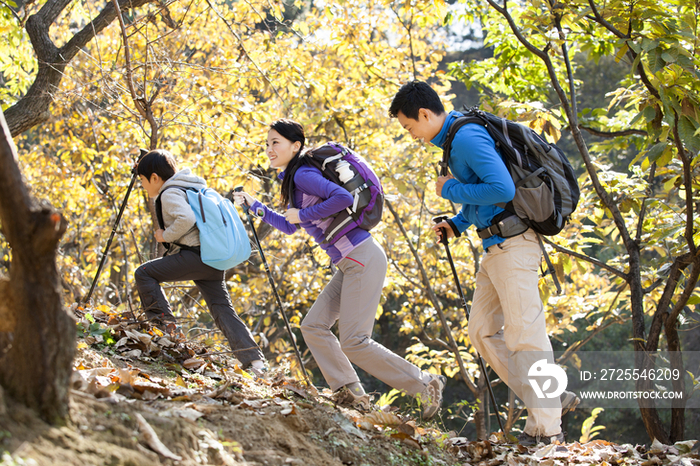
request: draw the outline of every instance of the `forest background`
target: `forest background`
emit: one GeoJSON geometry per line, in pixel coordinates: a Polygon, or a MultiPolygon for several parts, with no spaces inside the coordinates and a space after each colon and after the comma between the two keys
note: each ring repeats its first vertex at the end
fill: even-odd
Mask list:
{"type": "MultiPolygon", "coordinates": [[[[70,1],[3,2],[0,8],[0,103],[19,154],[17,162],[32,195],[53,205],[63,217],[55,225],[60,292],[65,309],[86,297],[119,207],[126,194],[137,149],[167,148],[223,194],[239,185],[281,211],[275,170],[269,170],[263,146],[269,122],[287,116],[304,123],[311,145],[333,139],[349,146],[372,162],[388,193],[384,221],[373,233],[386,249],[390,264],[374,338],[423,367],[448,375],[445,424],[470,436],[496,429],[466,330],[466,320],[445,256],[431,233],[432,216],[459,209],[434,195],[438,150],[415,143],[386,112],[397,87],[412,79],[428,80],[455,109],[470,104],[525,123],[565,148],[578,173],[582,199],[567,228],[547,244],[565,293],[556,296],[550,277],[542,277],[540,287],[554,348],[571,356],[577,351],[700,351],[696,287],[700,266],[697,244],[697,164],[700,118],[697,41],[698,2],[676,1],[578,1],[501,4],[492,1],[446,4],[439,1],[296,2],[192,0],[121,2],[70,1]],[[444,333],[441,317],[452,329],[454,340],[444,333]]],[[[316,383],[323,382],[298,332],[298,324],[330,276],[327,257],[303,235],[287,236],[260,226],[259,233],[282,299],[316,383]]],[[[159,254],[153,236],[153,206],[143,189],[132,192],[92,300],[138,314],[139,302],[133,286],[133,272],[140,263],[159,254]]],[[[262,266],[256,256],[228,273],[233,302],[275,364],[294,359],[262,266]]],[[[667,411],[644,405],[640,410],[605,410],[592,419],[607,428],[601,436],[615,442],[675,441],[699,436],[700,412],[678,406],[667,411]]],[[[195,288],[183,283],[165,286],[189,337],[226,349],[195,288]]],[[[451,246],[469,302],[481,253],[478,237],[472,231],[451,246]]],[[[20,262],[9,208],[3,208],[0,242],[0,271],[12,278],[20,262]]],[[[519,410],[502,383],[494,387],[508,428],[516,427],[519,410]]],[[[593,412],[579,409],[565,419],[565,430],[578,433],[593,412]]],[[[389,388],[362,374],[368,389],[386,392],[389,388]]],[[[699,370],[674,359],[671,364],[697,376],[699,370]]],[[[0,186],[0,198],[9,199],[10,183],[0,186]]],[[[17,382],[4,377],[0,382],[11,391],[17,382]]],[[[6,357],[0,367],[14,364],[6,357]]]]}

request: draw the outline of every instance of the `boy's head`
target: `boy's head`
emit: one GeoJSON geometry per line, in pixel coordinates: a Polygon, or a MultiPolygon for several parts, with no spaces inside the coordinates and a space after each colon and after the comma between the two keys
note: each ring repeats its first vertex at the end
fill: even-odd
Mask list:
{"type": "Polygon", "coordinates": [[[411,135],[415,139],[419,139],[426,143],[433,139],[440,131],[446,117],[445,109],[438,95],[427,83],[419,81],[413,81],[403,85],[394,97],[389,110],[391,116],[398,119],[400,123],[411,135]]]}
{"type": "Polygon", "coordinates": [[[142,184],[147,191],[150,197],[155,197],[158,193],[161,186],[177,172],[177,166],[174,157],[169,151],[161,149],[157,149],[149,152],[139,159],[136,170],[141,180],[142,184]]]}

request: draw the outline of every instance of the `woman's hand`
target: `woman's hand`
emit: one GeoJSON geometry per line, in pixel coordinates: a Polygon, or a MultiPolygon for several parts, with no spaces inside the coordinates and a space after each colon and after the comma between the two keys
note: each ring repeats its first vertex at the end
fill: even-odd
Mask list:
{"type": "Polygon", "coordinates": [[[235,205],[239,206],[243,205],[247,208],[250,208],[257,200],[247,193],[242,191],[240,192],[234,192],[233,197],[235,205]]]}
{"type": "Polygon", "coordinates": [[[299,209],[293,208],[288,210],[287,210],[285,214],[285,219],[289,222],[293,224],[299,224],[300,222],[299,213],[299,209]]]}
{"type": "Polygon", "coordinates": [[[165,241],[163,237],[163,234],[164,230],[162,229],[157,229],[155,232],[155,238],[157,242],[164,243],[165,241]]]}

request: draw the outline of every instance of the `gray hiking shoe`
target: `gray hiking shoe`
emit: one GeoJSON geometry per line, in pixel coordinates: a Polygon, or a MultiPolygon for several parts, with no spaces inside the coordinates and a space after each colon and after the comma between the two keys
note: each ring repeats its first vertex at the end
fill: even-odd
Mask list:
{"type": "Polygon", "coordinates": [[[443,391],[446,384],[446,378],[442,375],[431,374],[431,380],[420,395],[420,400],[423,410],[423,419],[428,420],[435,416],[441,407],[443,391]]]}
{"type": "Polygon", "coordinates": [[[562,408],[561,417],[568,413],[575,410],[580,402],[580,398],[574,393],[569,391],[565,391],[560,395],[560,399],[562,408]]]}
{"type": "Polygon", "coordinates": [[[527,434],[523,432],[518,436],[518,440],[519,444],[528,447],[535,446],[541,443],[546,445],[553,444],[565,444],[565,437],[563,432],[552,436],[532,436],[527,434]]]}
{"type": "Polygon", "coordinates": [[[331,399],[335,404],[346,407],[352,408],[364,413],[370,412],[372,409],[372,404],[370,396],[366,393],[360,396],[354,394],[345,386],[332,394],[331,399]]]}
{"type": "Polygon", "coordinates": [[[262,366],[258,366],[250,365],[245,370],[249,373],[256,379],[267,379],[269,375],[269,367],[266,365],[262,366]]]}

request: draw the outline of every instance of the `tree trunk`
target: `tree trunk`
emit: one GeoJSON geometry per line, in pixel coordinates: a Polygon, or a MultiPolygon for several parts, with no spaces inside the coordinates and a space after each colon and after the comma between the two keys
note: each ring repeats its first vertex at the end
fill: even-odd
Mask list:
{"type": "Polygon", "coordinates": [[[0,221],[3,233],[11,247],[12,255],[9,278],[0,281],[0,368],[0,386],[4,387],[7,395],[33,409],[48,423],[61,423],[68,414],[68,392],[75,345],[75,321],[63,310],[60,287],[60,279],[55,260],[57,245],[67,226],[63,217],[49,206],[38,203],[31,197],[16,163],[17,154],[2,112],[0,112],[0,221]]]}
{"type": "MultiPolygon", "coordinates": [[[[489,408],[490,404],[490,399],[487,385],[489,380],[487,374],[480,374],[477,383],[478,391],[477,398],[479,401],[479,408],[475,416],[475,425],[477,432],[477,439],[483,440],[487,440],[490,436],[491,431],[490,428],[489,416],[490,412],[489,408]]],[[[498,415],[497,410],[495,415],[498,415]]]]}

